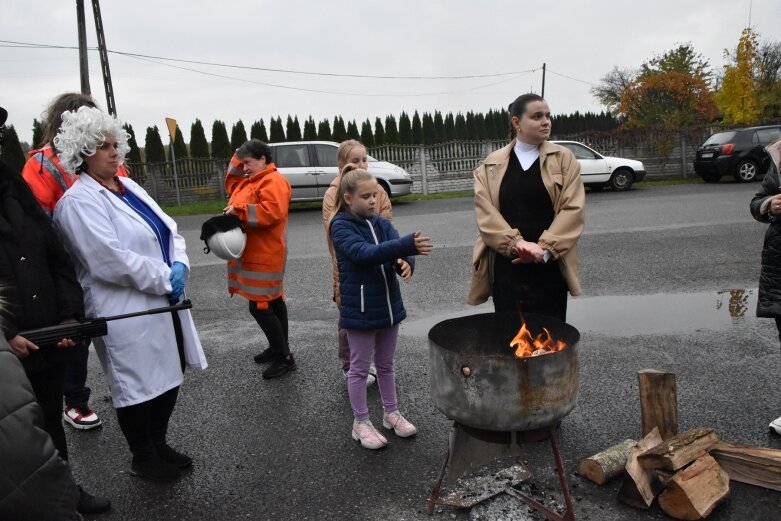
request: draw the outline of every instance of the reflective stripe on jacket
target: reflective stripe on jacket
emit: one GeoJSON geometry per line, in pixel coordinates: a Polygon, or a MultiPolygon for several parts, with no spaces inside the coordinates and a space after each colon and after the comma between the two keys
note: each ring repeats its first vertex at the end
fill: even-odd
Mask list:
{"type": "Polygon", "coordinates": [[[228,289],[230,294],[238,294],[248,299],[260,303],[259,308],[264,308],[267,302],[283,296],[283,282],[286,259],[287,222],[291,191],[290,185],[286,178],[279,173],[272,162],[267,168],[248,177],[244,176],[242,163],[234,155],[228,169],[225,182],[226,191],[230,194],[229,204],[234,207],[237,217],[242,221],[247,237],[247,244],[241,259],[228,262],[228,289]]]}

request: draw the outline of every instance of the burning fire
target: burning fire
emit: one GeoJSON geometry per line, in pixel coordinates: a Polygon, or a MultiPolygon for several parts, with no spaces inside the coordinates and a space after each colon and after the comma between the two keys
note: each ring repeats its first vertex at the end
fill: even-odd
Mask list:
{"type": "Polygon", "coordinates": [[[522,317],[522,324],[520,329],[517,334],[509,344],[511,348],[515,348],[515,357],[520,358],[545,354],[560,351],[568,347],[564,341],[555,339],[547,328],[543,327],[544,332],[534,337],[527,328],[525,320],[522,317]]]}

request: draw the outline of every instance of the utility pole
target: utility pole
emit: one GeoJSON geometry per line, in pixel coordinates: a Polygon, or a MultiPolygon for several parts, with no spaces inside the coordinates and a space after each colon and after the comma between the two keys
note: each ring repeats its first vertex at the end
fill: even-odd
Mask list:
{"type": "Polygon", "coordinates": [[[88,58],[86,36],[84,5],[84,0],[76,0],[78,31],[79,55],[81,90],[81,94],[91,95],[89,80],[88,58]]]}
{"type": "Polygon", "coordinates": [[[545,98],[544,97],[545,95],[545,85],[546,67],[546,63],[543,63],[542,72],[542,82],[541,97],[545,98]]]}
{"type": "Polygon", "coordinates": [[[107,103],[107,107],[109,114],[116,116],[116,109],[110,72],[107,51],[100,10],[99,0],[92,0],[93,11],[95,22],[100,60],[103,79],[107,103]]]}

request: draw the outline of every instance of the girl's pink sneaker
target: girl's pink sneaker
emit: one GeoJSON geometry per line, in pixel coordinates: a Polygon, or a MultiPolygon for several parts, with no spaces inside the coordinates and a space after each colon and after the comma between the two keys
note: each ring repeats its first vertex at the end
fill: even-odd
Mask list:
{"type": "Polygon", "coordinates": [[[392,429],[397,436],[400,437],[405,438],[413,436],[417,433],[417,429],[414,425],[404,418],[398,410],[389,413],[385,412],[383,415],[383,427],[387,429],[392,429]]]}
{"type": "Polygon", "coordinates": [[[380,449],[387,445],[387,439],[375,429],[375,428],[369,419],[360,421],[355,420],[353,424],[352,433],[352,438],[357,441],[365,448],[373,450],[380,449]]]}

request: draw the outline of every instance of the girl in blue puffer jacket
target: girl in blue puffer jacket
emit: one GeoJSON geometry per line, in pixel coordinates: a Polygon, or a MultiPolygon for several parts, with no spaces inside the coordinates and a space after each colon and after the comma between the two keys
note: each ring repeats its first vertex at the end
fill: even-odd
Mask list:
{"type": "Polygon", "coordinates": [[[396,273],[406,281],[412,278],[415,254],[427,255],[433,248],[430,237],[421,236],[420,230],[401,238],[389,221],[375,214],[378,189],[382,189],[366,170],[347,167],[339,187],[336,212],[330,223],[330,235],[335,249],[340,277],[340,327],[347,330],[350,349],[350,367],[348,375],[348,393],[355,418],[351,436],[365,448],[378,449],[387,445],[387,439],[375,429],[369,418],[367,402],[366,381],[372,357],[377,370],[377,380],[384,408],[383,426],[394,431],[398,437],[410,437],[417,433],[416,427],[404,418],[398,410],[395,381],[394,358],[398,334],[398,323],[406,317],[396,273]]]}

